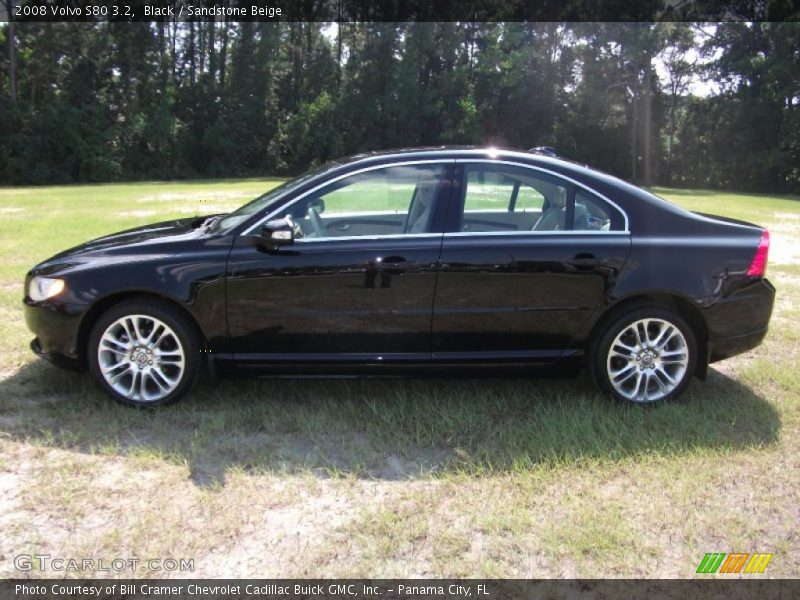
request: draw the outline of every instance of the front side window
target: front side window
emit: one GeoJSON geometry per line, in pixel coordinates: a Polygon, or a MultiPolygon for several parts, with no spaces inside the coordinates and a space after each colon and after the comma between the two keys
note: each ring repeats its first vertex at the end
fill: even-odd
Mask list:
{"type": "Polygon", "coordinates": [[[230,213],[226,215],[216,223],[215,229],[219,231],[230,231],[260,211],[267,209],[272,204],[280,201],[281,197],[289,196],[292,192],[321,174],[336,167],[339,163],[331,162],[312,170],[300,176],[285,182],[230,213]]]}
{"type": "Polygon", "coordinates": [[[575,231],[608,231],[621,230],[624,217],[603,200],[587,191],[559,178],[527,168],[500,164],[465,164],[464,171],[463,209],[459,226],[461,232],[534,232],[575,231]]]}
{"type": "Polygon", "coordinates": [[[416,234],[431,232],[436,199],[439,195],[445,180],[445,165],[419,165],[404,165],[380,168],[349,176],[290,204],[276,215],[275,219],[290,215],[302,230],[302,239],[317,239],[341,237],[416,234]]]}

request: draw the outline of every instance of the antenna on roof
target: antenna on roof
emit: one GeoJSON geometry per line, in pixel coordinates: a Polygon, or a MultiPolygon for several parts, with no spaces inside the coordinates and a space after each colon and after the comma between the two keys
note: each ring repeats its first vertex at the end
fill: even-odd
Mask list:
{"type": "Polygon", "coordinates": [[[529,149],[528,152],[536,154],[553,157],[558,156],[554,148],[549,146],[540,146],[534,147],[529,149]]]}

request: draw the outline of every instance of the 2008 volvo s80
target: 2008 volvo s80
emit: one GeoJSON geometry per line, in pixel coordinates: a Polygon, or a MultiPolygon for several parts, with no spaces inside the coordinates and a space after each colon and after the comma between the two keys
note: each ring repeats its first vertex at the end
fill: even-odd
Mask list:
{"type": "Polygon", "coordinates": [[[165,222],[104,237],[55,256],[32,269],[26,279],[26,321],[35,335],[31,349],[59,365],[88,368],[111,397],[135,406],[167,404],[184,395],[201,376],[223,366],[294,376],[479,373],[504,369],[574,374],[584,365],[601,389],[626,402],[649,403],[677,397],[695,376],[704,379],[708,364],[756,347],[766,334],[776,291],[765,277],[769,232],[752,224],[687,211],[611,176],[560,159],[530,152],[437,148],[362,155],[334,163],[290,181],[229,214],[165,222]]]}

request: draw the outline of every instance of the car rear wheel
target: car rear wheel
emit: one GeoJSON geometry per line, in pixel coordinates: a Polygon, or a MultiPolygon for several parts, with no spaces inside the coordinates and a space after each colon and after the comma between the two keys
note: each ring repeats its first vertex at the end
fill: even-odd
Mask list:
{"type": "Polygon", "coordinates": [[[660,306],[646,306],[623,314],[614,319],[601,332],[590,354],[590,368],[596,382],[601,389],[621,400],[638,404],[650,404],[676,398],[685,390],[694,374],[697,357],[697,347],[695,335],[685,320],[675,311],[660,306]]]}
{"type": "Polygon", "coordinates": [[[190,389],[198,377],[202,340],[193,324],[175,308],[166,303],[155,300],[140,300],[121,303],[102,315],[94,327],[90,336],[88,352],[90,370],[106,392],[123,404],[139,407],[164,405],[175,402],[190,389]]]}

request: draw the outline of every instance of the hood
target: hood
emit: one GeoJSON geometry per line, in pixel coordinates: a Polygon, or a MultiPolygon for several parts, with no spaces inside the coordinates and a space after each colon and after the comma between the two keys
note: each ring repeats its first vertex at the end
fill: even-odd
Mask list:
{"type": "Polygon", "coordinates": [[[193,217],[150,224],[101,237],[59,253],[41,263],[32,269],[32,273],[45,275],[57,271],[62,271],[89,261],[96,264],[105,260],[109,262],[117,262],[124,256],[138,255],[151,256],[165,250],[161,246],[197,239],[207,235],[206,228],[201,226],[208,216],[203,217],[193,217]]]}

